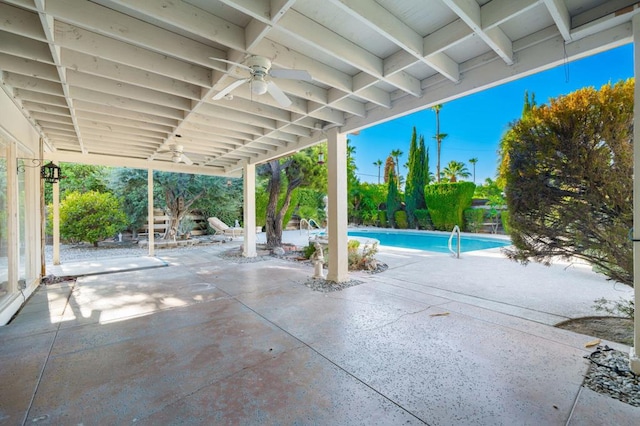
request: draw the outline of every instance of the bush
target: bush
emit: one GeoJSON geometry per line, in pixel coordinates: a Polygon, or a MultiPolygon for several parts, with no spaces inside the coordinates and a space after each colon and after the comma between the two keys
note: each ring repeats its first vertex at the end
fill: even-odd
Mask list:
{"type": "Polygon", "coordinates": [[[374,257],[378,250],[377,243],[371,244],[365,244],[361,251],[359,248],[361,243],[357,240],[348,240],[348,256],[349,270],[366,270],[371,271],[377,268],[378,264],[374,257]]]}
{"type": "Polygon", "coordinates": [[[298,209],[297,213],[300,218],[308,219],[312,219],[317,223],[321,223],[325,216],[323,200],[324,195],[318,191],[308,188],[298,188],[296,190],[298,194],[298,200],[297,205],[298,209]]]}
{"type": "Polygon", "coordinates": [[[472,232],[478,232],[481,228],[484,221],[484,213],[485,213],[483,209],[469,208],[464,210],[465,228],[464,226],[465,231],[472,232]]]}
{"type": "Polygon", "coordinates": [[[501,222],[503,229],[506,234],[510,234],[509,219],[509,211],[507,210],[502,210],[500,214],[501,218],[501,222]]]}
{"type": "Polygon", "coordinates": [[[320,215],[317,208],[310,206],[301,205],[298,209],[297,214],[300,218],[308,220],[312,219],[317,223],[321,223],[320,215]]]}
{"type": "Polygon", "coordinates": [[[472,197],[475,190],[475,185],[471,182],[458,182],[454,183],[443,183],[428,185],[425,188],[425,196],[430,216],[436,230],[450,231],[455,225],[461,226],[464,222],[463,211],[471,206],[472,197]]]}
{"type": "MultiPolygon", "coordinates": [[[[115,236],[120,231],[127,227],[127,218],[122,209],[120,201],[110,193],[101,193],[93,191],[83,193],[73,192],[67,194],[60,206],[60,233],[62,237],[71,241],[85,241],[97,246],[98,242],[106,238],[115,236]]],[[[51,215],[53,209],[49,209],[51,215]]]]}
{"type": "Polygon", "coordinates": [[[526,264],[531,260],[548,265],[555,257],[584,259],[611,279],[632,286],[634,279],[633,244],[628,232],[633,226],[633,158],[634,138],[634,98],[635,82],[633,77],[627,81],[605,85],[599,90],[590,87],[550,100],[549,104],[533,108],[511,127],[502,142],[503,164],[501,175],[505,178],[505,192],[509,214],[509,231],[513,245],[504,252],[510,258],[526,264]]]}
{"type": "Polygon", "coordinates": [[[378,213],[379,222],[380,222],[379,226],[382,227],[388,227],[387,214],[386,210],[380,210],[378,213]]]}
{"type": "Polygon", "coordinates": [[[400,229],[407,229],[408,227],[408,221],[407,212],[403,210],[398,210],[400,211],[396,211],[394,216],[396,227],[400,229]]]}
{"type": "Polygon", "coordinates": [[[414,213],[417,223],[419,229],[423,229],[432,230],[433,226],[428,209],[417,209],[414,213]]]}
{"type": "Polygon", "coordinates": [[[634,319],[635,310],[634,301],[621,299],[618,301],[611,301],[604,298],[594,300],[594,307],[596,311],[602,311],[614,316],[624,317],[627,318],[634,319]]]}
{"type": "MultiPolygon", "coordinates": [[[[356,240],[350,239],[347,246],[348,252],[348,264],[349,270],[367,270],[371,271],[377,269],[378,263],[374,257],[378,250],[377,243],[371,244],[365,244],[360,251],[360,241],[356,240]]],[[[308,243],[310,244],[303,249],[303,255],[306,259],[310,259],[316,251],[314,243],[308,243]]],[[[328,257],[329,247],[323,247],[324,265],[328,265],[329,255],[328,257]]]]}
{"type": "Polygon", "coordinates": [[[309,242],[308,246],[304,247],[303,252],[303,257],[307,259],[310,259],[313,254],[315,253],[316,249],[313,243],[309,242]]]}
{"type": "MultiPolygon", "coordinates": [[[[366,225],[373,225],[378,219],[378,212],[380,209],[380,205],[385,203],[387,196],[387,185],[384,184],[359,183],[357,190],[357,197],[359,201],[357,204],[357,209],[353,210],[356,217],[355,219],[366,225]]],[[[386,207],[382,207],[384,210],[386,207]]]]}

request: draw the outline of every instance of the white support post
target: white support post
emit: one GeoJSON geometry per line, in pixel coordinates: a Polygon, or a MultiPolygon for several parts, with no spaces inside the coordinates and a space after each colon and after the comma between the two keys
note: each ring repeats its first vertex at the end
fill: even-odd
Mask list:
{"type": "Polygon", "coordinates": [[[27,285],[31,285],[36,279],[39,283],[38,269],[44,268],[44,259],[41,241],[41,234],[39,230],[42,224],[41,220],[42,216],[41,192],[41,187],[42,181],[39,175],[40,168],[27,168],[24,175],[25,179],[25,232],[24,243],[26,248],[25,253],[25,277],[27,285]]]}
{"type": "Polygon", "coordinates": [[[53,212],[53,265],[60,265],[60,197],[59,182],[57,182],[52,184],[53,212]]]}
{"type": "Polygon", "coordinates": [[[154,191],[153,170],[154,169],[150,168],[148,170],[148,256],[153,257],[155,254],[155,236],[154,221],[155,223],[154,214],[154,202],[153,195],[154,191]]]}
{"type": "MultiPolygon", "coordinates": [[[[640,125],[634,125],[634,135],[633,154],[634,158],[633,181],[633,259],[634,281],[634,302],[637,309],[640,305],[640,125]]],[[[636,83],[634,91],[634,123],[640,123],[640,85],[637,84],[640,73],[640,15],[635,14],[633,18],[634,60],[634,74],[636,77],[636,83]]],[[[636,374],[640,374],[640,315],[636,312],[634,323],[634,345],[630,351],[630,369],[636,374]]]]}
{"type": "Polygon", "coordinates": [[[244,242],[243,257],[257,257],[256,244],[256,214],[255,191],[256,169],[255,164],[246,164],[244,167],[243,179],[244,203],[243,211],[244,233],[244,242]]]}
{"type": "Polygon", "coordinates": [[[17,292],[19,275],[18,271],[19,265],[18,256],[19,250],[18,215],[19,211],[18,196],[18,189],[17,152],[15,141],[8,144],[6,161],[7,173],[7,210],[6,227],[8,232],[7,239],[7,257],[8,261],[7,266],[7,283],[9,294],[17,292]]]}
{"type": "Polygon", "coordinates": [[[326,280],[340,283],[348,280],[347,223],[347,145],[346,134],[339,134],[337,127],[328,131],[328,219],[329,255],[329,268],[326,280]]]}

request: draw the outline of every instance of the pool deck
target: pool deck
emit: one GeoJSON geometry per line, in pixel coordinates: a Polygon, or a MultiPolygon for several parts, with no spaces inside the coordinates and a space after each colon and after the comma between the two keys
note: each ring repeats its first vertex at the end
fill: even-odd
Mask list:
{"type": "MultiPolygon", "coordinates": [[[[246,424],[250,425],[293,424],[378,425],[423,424],[639,425],[640,409],[582,387],[591,337],[549,326],[561,319],[593,314],[593,299],[628,297],[631,289],[611,283],[582,265],[522,266],[504,259],[498,249],[467,253],[457,260],[449,255],[383,247],[377,257],[390,266],[381,274],[351,273],[362,284],[334,293],[316,293],[302,284],[314,273],[309,265],[272,258],[246,264],[219,254],[242,243],[238,240],[227,244],[157,252],[157,257],[169,266],[81,277],[75,282],[42,286],[12,323],[0,329],[0,424],[246,424]]],[[[286,233],[285,241],[300,240],[300,234],[286,233]]],[[[625,345],[610,344],[628,352],[625,345]]]]}

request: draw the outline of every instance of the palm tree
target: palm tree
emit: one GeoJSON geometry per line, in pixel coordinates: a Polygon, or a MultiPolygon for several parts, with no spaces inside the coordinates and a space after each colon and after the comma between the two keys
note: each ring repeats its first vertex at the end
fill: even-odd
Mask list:
{"type": "Polygon", "coordinates": [[[463,162],[459,162],[451,160],[448,164],[442,171],[442,175],[450,182],[457,182],[458,177],[462,178],[466,178],[470,176],[470,174],[466,166],[463,162]]]}
{"type": "Polygon", "coordinates": [[[437,155],[436,178],[438,183],[440,182],[440,178],[441,174],[440,169],[441,145],[442,140],[448,136],[448,135],[444,133],[440,133],[440,129],[439,114],[443,104],[437,104],[432,108],[436,114],[436,134],[434,137],[437,142],[437,155]]]}
{"type": "Polygon", "coordinates": [[[473,166],[473,181],[475,184],[476,180],[476,163],[478,162],[478,158],[476,157],[469,159],[469,164],[470,162],[473,166]]]}
{"type": "Polygon", "coordinates": [[[381,167],[383,163],[382,160],[379,159],[373,163],[373,165],[378,167],[378,184],[380,184],[380,179],[381,167]]]}
{"type": "Polygon", "coordinates": [[[396,149],[397,150],[392,150],[390,154],[393,158],[394,157],[397,170],[396,171],[398,177],[400,177],[400,172],[399,168],[400,166],[399,162],[399,158],[402,154],[403,156],[403,151],[396,149]]]}
{"type": "Polygon", "coordinates": [[[387,183],[389,179],[389,177],[392,173],[395,177],[396,175],[396,171],[395,163],[393,158],[390,154],[385,161],[383,179],[384,177],[384,182],[387,183]]]}

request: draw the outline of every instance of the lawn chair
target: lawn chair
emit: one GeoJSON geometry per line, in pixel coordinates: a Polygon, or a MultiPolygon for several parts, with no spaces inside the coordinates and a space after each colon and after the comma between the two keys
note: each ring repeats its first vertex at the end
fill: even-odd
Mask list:
{"type": "Polygon", "coordinates": [[[239,227],[230,227],[225,223],[216,217],[209,217],[208,222],[209,226],[215,231],[215,236],[228,236],[232,238],[243,235],[243,228],[239,227]]]}

